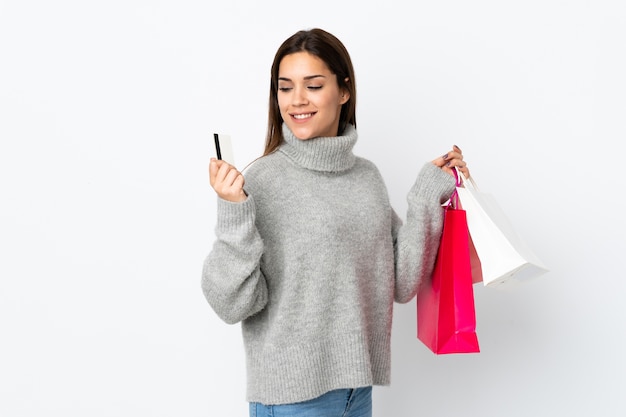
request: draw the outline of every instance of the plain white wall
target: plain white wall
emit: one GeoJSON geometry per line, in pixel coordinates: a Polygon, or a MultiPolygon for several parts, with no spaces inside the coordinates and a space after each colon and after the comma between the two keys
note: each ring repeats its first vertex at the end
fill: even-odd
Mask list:
{"type": "Polygon", "coordinates": [[[317,26],[335,33],[348,47],[357,70],[359,141],[356,152],[375,161],[386,178],[393,206],[404,216],[406,194],[422,164],[457,144],[463,149],[479,187],[494,194],[520,234],[551,269],[551,273],[508,292],[475,286],[480,354],[435,356],[416,339],[415,302],[395,307],[392,386],[374,389],[375,416],[625,416],[623,393],[626,386],[624,237],[626,229],[621,213],[626,107],[625,8],[622,1],[565,0],[404,2],[325,1],[307,2],[120,0],[101,2],[0,0],[0,416],[246,416],[244,359],[239,327],[222,324],[205,301],[200,290],[200,266],[214,239],[215,199],[206,177],[212,131],[232,134],[236,159],[241,167],[261,153],[265,129],[270,65],[277,46],[296,30],[317,26]]]}

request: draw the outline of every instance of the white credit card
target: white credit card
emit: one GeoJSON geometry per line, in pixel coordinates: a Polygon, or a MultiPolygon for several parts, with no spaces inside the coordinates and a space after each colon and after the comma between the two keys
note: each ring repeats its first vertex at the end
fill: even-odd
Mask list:
{"type": "Polygon", "coordinates": [[[234,166],[235,166],[234,157],[231,138],[229,135],[214,133],[215,156],[219,159],[223,160],[234,166]]]}

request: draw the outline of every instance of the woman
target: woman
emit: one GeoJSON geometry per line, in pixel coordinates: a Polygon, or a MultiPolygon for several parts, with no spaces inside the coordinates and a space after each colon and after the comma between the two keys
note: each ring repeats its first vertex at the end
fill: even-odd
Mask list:
{"type": "Polygon", "coordinates": [[[443,211],[441,206],[455,190],[454,166],[469,176],[461,151],[457,147],[423,166],[408,196],[407,220],[405,225],[391,207],[384,181],[374,164],[352,153],[356,140],[356,91],[354,71],[348,52],[337,38],[319,28],[295,33],[279,47],[272,66],[266,151],[243,175],[224,161],[212,159],[209,168],[210,182],[218,196],[217,239],[203,266],[202,287],[206,298],[218,315],[229,324],[241,321],[247,360],[249,415],[371,417],[371,386],[389,384],[392,311],[394,300],[404,304],[414,297],[422,279],[428,278],[433,268],[442,229],[443,211]]]}

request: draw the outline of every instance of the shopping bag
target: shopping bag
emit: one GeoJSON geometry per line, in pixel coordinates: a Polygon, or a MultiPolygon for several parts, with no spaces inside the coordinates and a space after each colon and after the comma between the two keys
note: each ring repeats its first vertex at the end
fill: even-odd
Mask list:
{"type": "MultiPolygon", "coordinates": [[[[470,235],[468,236],[469,242],[470,262],[472,279],[472,283],[476,283],[483,282],[482,270],[482,266],[476,250],[470,235]]],[[[468,233],[469,235],[469,228],[468,233]]]]}
{"type": "Polygon", "coordinates": [[[546,266],[518,235],[505,214],[492,195],[480,191],[471,177],[467,179],[461,172],[457,173],[461,179],[461,186],[457,187],[457,191],[461,209],[465,210],[470,236],[481,263],[483,285],[492,287],[507,283],[518,282],[544,274],[549,271],[546,266]]]}
{"type": "Polygon", "coordinates": [[[469,353],[480,352],[476,330],[476,323],[472,277],[472,266],[470,260],[469,237],[465,210],[455,209],[451,203],[445,210],[444,225],[434,270],[431,279],[422,283],[417,296],[417,307],[418,339],[436,354],[469,353]]]}

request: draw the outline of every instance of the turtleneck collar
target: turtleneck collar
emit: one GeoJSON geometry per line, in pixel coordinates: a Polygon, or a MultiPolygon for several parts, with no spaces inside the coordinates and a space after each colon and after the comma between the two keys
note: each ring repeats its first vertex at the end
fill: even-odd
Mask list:
{"type": "Polygon", "coordinates": [[[294,136],[294,135],[284,122],[282,128],[284,142],[278,149],[299,165],[305,168],[317,171],[334,172],[343,171],[349,169],[354,165],[356,158],[352,151],[357,139],[357,132],[353,125],[348,124],[341,136],[331,137],[319,137],[305,140],[301,140],[294,136]]]}

